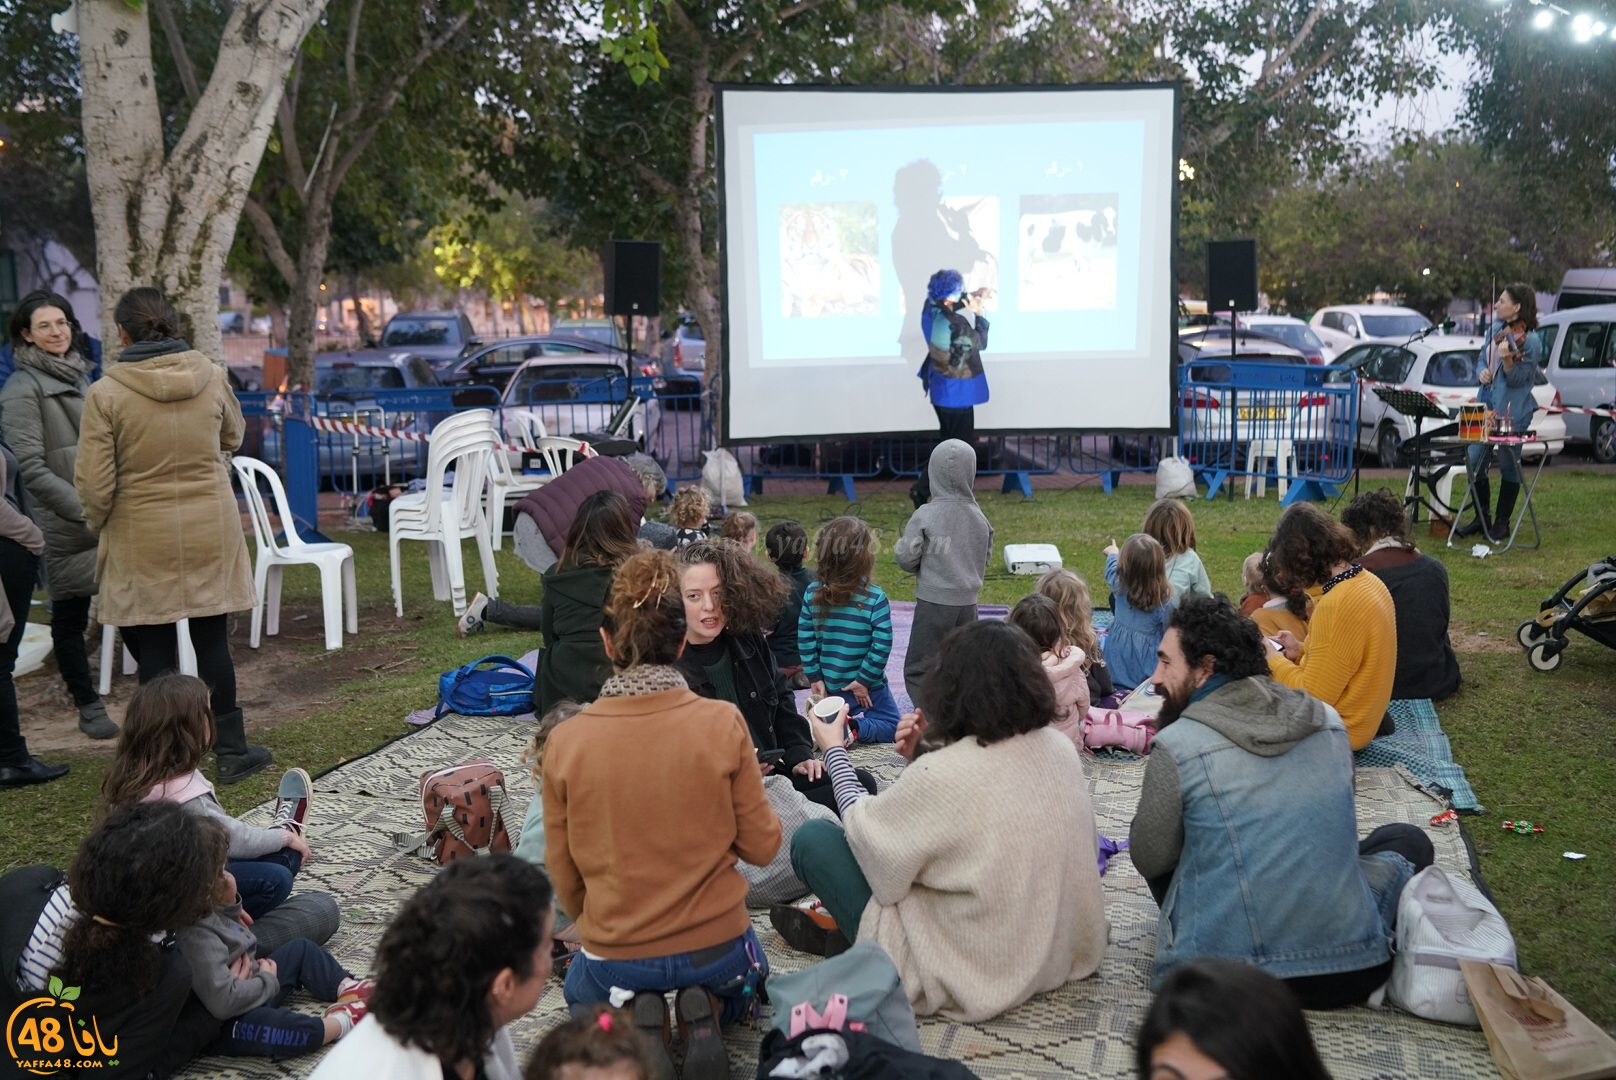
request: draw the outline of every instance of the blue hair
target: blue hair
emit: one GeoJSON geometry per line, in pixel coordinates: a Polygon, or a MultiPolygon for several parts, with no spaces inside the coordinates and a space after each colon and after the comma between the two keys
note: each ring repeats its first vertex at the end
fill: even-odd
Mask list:
{"type": "Polygon", "coordinates": [[[958,271],[950,269],[943,269],[933,274],[928,283],[928,297],[935,302],[941,302],[963,290],[963,277],[958,271]]]}

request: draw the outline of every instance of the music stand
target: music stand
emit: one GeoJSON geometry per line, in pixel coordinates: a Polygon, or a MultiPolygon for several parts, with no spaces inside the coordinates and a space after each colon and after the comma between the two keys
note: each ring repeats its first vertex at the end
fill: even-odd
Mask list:
{"type": "MultiPolygon", "coordinates": [[[[1374,393],[1393,410],[1414,419],[1414,433],[1413,440],[1418,448],[1420,443],[1423,420],[1429,418],[1446,422],[1450,420],[1449,413],[1417,391],[1398,388],[1372,387],[1374,393]]],[[[1423,502],[1420,491],[1420,460],[1417,452],[1411,470],[1413,493],[1411,497],[1413,504],[1411,522],[1417,524],[1419,508],[1423,502]]]]}

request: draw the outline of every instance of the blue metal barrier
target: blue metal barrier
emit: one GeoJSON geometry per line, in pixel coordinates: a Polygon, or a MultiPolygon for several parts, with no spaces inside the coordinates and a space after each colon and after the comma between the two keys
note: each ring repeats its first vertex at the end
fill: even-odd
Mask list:
{"type": "MultiPolygon", "coordinates": [[[[1024,498],[1033,498],[1031,480],[1032,475],[1051,475],[1058,471],[1068,454],[1065,437],[1050,434],[1040,435],[995,436],[978,447],[978,476],[999,476],[1003,478],[1001,492],[1020,491],[1024,498]]],[[[920,476],[927,468],[931,451],[939,441],[935,436],[885,440],[883,456],[895,474],[902,477],[920,476]]]]}
{"type": "Polygon", "coordinates": [[[1248,362],[1201,358],[1184,365],[1181,372],[1179,449],[1208,486],[1207,499],[1213,499],[1231,476],[1260,476],[1291,481],[1284,503],[1329,497],[1352,474],[1358,399],[1355,375],[1344,367],[1248,362]]]}
{"type": "Polygon", "coordinates": [[[1154,472],[1162,457],[1167,456],[1172,437],[1131,433],[1074,435],[1069,440],[1067,466],[1075,475],[1098,475],[1107,494],[1114,491],[1124,473],[1154,472]]]}

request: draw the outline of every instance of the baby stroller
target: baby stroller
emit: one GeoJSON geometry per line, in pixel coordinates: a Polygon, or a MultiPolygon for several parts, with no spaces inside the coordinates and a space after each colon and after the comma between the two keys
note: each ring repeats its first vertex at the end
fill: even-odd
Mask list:
{"type": "Polygon", "coordinates": [[[1567,642],[1567,630],[1576,630],[1611,648],[1616,650],[1616,554],[1597,562],[1565,582],[1553,597],[1543,601],[1537,617],[1522,623],[1517,632],[1518,643],[1526,650],[1529,664],[1535,671],[1552,672],[1558,668],[1567,642]],[[1569,599],[1570,592],[1583,582],[1587,583],[1573,600],[1569,599]]]}

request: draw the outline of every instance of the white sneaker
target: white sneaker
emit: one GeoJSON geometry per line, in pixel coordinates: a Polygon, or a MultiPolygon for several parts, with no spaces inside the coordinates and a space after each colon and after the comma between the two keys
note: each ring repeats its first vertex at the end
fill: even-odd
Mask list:
{"type": "Polygon", "coordinates": [[[466,610],[458,619],[456,625],[456,632],[458,637],[463,638],[469,634],[480,633],[485,629],[483,614],[489,601],[485,595],[479,592],[475,595],[468,605],[466,610]]]}

